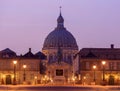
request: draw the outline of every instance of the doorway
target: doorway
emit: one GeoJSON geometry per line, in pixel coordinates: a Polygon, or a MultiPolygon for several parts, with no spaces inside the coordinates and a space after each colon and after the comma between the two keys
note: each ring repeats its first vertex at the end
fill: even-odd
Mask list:
{"type": "Polygon", "coordinates": [[[11,79],[11,75],[6,75],[6,84],[12,84],[11,79]]]}
{"type": "Polygon", "coordinates": [[[109,85],[114,85],[114,76],[110,75],[109,78],[109,85]]]}

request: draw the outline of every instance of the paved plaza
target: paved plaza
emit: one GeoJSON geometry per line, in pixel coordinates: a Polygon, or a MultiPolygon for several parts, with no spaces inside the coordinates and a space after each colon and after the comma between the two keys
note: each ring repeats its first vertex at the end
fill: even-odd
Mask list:
{"type": "Polygon", "coordinates": [[[0,91],[120,91],[120,86],[99,86],[95,85],[83,86],[81,85],[77,86],[79,85],[71,86],[53,86],[43,85],[45,86],[41,85],[35,85],[37,86],[33,85],[3,85],[1,86],[0,87],[0,91]]]}

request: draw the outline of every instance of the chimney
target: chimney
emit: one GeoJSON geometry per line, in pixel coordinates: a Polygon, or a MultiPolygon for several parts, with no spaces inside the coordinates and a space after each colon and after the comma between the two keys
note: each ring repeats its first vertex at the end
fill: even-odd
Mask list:
{"type": "Polygon", "coordinates": [[[31,48],[29,48],[29,52],[31,52],[31,48]]]}
{"type": "Polygon", "coordinates": [[[114,49],[114,44],[111,44],[111,49],[114,49]]]}

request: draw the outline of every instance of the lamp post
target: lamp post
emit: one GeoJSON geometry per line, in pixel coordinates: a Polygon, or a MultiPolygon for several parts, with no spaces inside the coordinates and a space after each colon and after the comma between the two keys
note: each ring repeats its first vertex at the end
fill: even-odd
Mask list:
{"type": "Polygon", "coordinates": [[[103,83],[105,80],[105,67],[104,67],[106,63],[106,61],[102,61],[103,69],[103,83]]]}
{"type": "Polygon", "coordinates": [[[26,67],[28,66],[24,65],[23,66],[24,69],[23,78],[24,83],[26,80],[26,73],[25,70],[26,72],[26,67]]]}
{"type": "Polygon", "coordinates": [[[73,82],[73,87],[75,84],[75,77],[72,78],[73,82]]]}
{"type": "Polygon", "coordinates": [[[37,76],[34,77],[35,81],[35,86],[37,83],[37,76]]]}
{"type": "Polygon", "coordinates": [[[94,74],[94,78],[93,81],[95,82],[96,81],[95,76],[96,65],[93,65],[94,74]]]}
{"type": "Polygon", "coordinates": [[[83,79],[83,85],[87,84],[86,83],[86,76],[84,76],[83,79]]]}
{"type": "Polygon", "coordinates": [[[13,85],[16,85],[16,67],[17,61],[15,60],[13,61],[14,67],[14,76],[13,81],[13,85]]]}

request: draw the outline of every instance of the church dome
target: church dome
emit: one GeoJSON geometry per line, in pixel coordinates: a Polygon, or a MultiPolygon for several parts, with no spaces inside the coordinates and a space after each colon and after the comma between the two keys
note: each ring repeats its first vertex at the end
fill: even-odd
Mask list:
{"type": "Polygon", "coordinates": [[[61,47],[62,48],[69,48],[72,49],[70,48],[78,50],[78,47],[75,39],[73,35],[68,31],[66,29],[64,26],[64,20],[61,14],[61,12],[57,20],[57,27],[54,29],[56,30],[54,30],[50,33],[49,33],[44,42],[43,49],[48,49],[61,47]]]}

